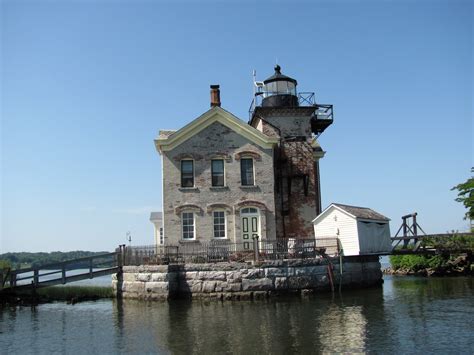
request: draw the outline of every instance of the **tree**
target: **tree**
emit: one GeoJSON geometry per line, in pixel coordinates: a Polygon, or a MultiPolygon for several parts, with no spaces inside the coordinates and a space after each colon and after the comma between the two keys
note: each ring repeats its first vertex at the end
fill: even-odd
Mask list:
{"type": "Polygon", "coordinates": [[[8,260],[0,259],[0,270],[5,269],[7,269],[11,267],[11,265],[9,261],[8,260]]]}
{"type": "MultiPolygon", "coordinates": [[[[465,215],[465,219],[474,220],[474,177],[471,176],[466,182],[459,184],[455,186],[450,190],[458,190],[458,196],[455,201],[463,203],[468,210],[465,215]]],[[[471,168],[471,173],[474,173],[474,167],[471,168]]]]}

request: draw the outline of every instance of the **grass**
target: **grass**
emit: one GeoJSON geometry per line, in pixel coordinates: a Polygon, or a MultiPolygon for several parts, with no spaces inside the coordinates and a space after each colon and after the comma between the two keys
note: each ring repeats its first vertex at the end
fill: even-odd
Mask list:
{"type": "Polygon", "coordinates": [[[84,300],[106,298],[110,298],[114,297],[113,292],[111,287],[89,286],[55,286],[51,287],[41,288],[36,291],[37,295],[41,298],[45,298],[51,300],[55,300],[64,301],[76,299],[77,300],[84,300]]]}
{"type": "Polygon", "coordinates": [[[0,295],[0,303],[31,304],[44,303],[58,301],[65,301],[73,304],[77,302],[95,300],[107,298],[114,298],[115,296],[111,287],[89,286],[53,286],[51,287],[39,288],[34,292],[31,290],[21,292],[17,292],[8,294],[0,295]]]}

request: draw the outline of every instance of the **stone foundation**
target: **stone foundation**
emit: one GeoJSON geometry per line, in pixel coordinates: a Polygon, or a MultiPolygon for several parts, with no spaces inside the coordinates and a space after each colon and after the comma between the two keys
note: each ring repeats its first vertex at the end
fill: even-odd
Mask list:
{"type": "MultiPolygon", "coordinates": [[[[304,260],[283,260],[263,262],[258,265],[251,265],[244,263],[188,264],[182,265],[157,265],[125,266],[121,275],[117,274],[113,276],[112,286],[118,297],[149,300],[164,300],[174,298],[184,298],[249,299],[266,297],[272,295],[301,292],[306,293],[317,291],[331,291],[331,285],[328,270],[328,261],[324,259],[308,259],[304,260]]],[[[368,257],[344,257],[342,267],[342,288],[363,288],[382,284],[382,274],[380,262],[377,256],[368,257]]],[[[339,258],[332,258],[331,262],[333,269],[333,284],[336,289],[341,278],[339,258]]]]}

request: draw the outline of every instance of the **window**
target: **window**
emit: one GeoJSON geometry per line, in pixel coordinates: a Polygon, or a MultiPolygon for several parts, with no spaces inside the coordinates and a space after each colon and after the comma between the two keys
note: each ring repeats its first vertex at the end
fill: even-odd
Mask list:
{"type": "Polygon", "coordinates": [[[213,186],[224,186],[224,160],[220,159],[218,160],[212,160],[211,163],[212,185],[213,186]]]}
{"type": "Polygon", "coordinates": [[[194,173],[193,160],[182,160],[181,163],[181,186],[184,187],[194,187],[194,173]]]}
{"type": "Polygon", "coordinates": [[[189,212],[183,212],[182,215],[182,237],[184,240],[188,240],[193,239],[195,238],[194,233],[195,235],[194,214],[195,213],[189,212]]]}
{"type": "Polygon", "coordinates": [[[213,212],[214,226],[214,237],[217,238],[225,238],[226,236],[225,212],[223,211],[215,211],[213,212]]]}
{"type": "Polygon", "coordinates": [[[244,186],[253,186],[254,184],[253,160],[252,158],[251,158],[245,158],[241,159],[241,184],[244,186]]]}
{"type": "Polygon", "coordinates": [[[163,229],[161,226],[159,229],[159,244],[162,245],[164,244],[164,240],[163,229]]]}

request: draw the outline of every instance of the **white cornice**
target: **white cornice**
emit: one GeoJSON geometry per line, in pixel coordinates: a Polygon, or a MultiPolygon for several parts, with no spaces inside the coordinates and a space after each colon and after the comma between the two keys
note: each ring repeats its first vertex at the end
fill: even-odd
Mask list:
{"type": "Polygon", "coordinates": [[[161,138],[155,139],[155,147],[160,153],[174,149],[177,146],[203,130],[215,122],[217,122],[231,129],[235,132],[245,137],[254,143],[264,148],[271,148],[279,142],[278,138],[266,136],[261,132],[242,121],[227,111],[219,107],[213,107],[202,115],[171,135],[167,138],[161,138]]]}

